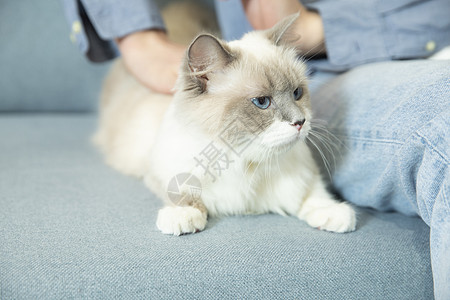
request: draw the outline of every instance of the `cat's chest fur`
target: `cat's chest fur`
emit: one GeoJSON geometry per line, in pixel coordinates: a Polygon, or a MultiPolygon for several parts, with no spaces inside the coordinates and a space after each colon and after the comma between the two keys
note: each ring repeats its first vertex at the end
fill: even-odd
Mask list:
{"type": "Polygon", "coordinates": [[[160,196],[167,199],[167,187],[175,174],[190,173],[201,181],[201,198],[210,215],[262,214],[272,212],[282,214],[292,214],[299,210],[299,202],[292,200],[304,198],[308,194],[311,184],[318,175],[316,168],[308,148],[302,141],[287,151],[276,156],[269,156],[265,159],[252,160],[252,150],[251,146],[239,156],[219,143],[217,139],[213,139],[195,131],[187,131],[170,117],[169,113],[162,127],[150,157],[150,173],[146,180],[147,184],[154,190],[159,186],[160,196]],[[220,150],[220,157],[216,155],[216,160],[208,162],[203,154],[214,155],[213,150],[220,150]],[[211,150],[213,144],[215,148],[211,150]]]}
{"type": "Polygon", "coordinates": [[[259,214],[272,212],[282,214],[291,214],[299,210],[298,201],[292,200],[304,198],[308,191],[313,178],[316,174],[313,166],[303,159],[309,156],[308,149],[299,144],[283,155],[264,161],[252,161],[246,160],[238,161],[235,165],[225,172],[215,181],[205,186],[202,197],[204,203],[211,215],[259,214]]]}

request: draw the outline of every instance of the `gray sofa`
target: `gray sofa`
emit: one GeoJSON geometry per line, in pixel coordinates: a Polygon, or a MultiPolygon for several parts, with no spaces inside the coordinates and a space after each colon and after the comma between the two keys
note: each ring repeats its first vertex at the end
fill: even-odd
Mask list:
{"type": "Polygon", "coordinates": [[[141,182],[121,174],[105,165],[89,139],[96,126],[97,95],[108,65],[90,65],[69,40],[70,30],[64,19],[60,3],[56,1],[5,0],[0,6],[0,299],[179,299],[196,298],[291,299],[433,299],[433,288],[429,250],[429,228],[421,219],[403,216],[396,213],[382,213],[367,209],[359,209],[357,232],[347,234],[334,234],[316,230],[295,218],[272,215],[230,217],[210,220],[205,232],[178,237],[162,235],[155,226],[156,215],[161,203],[141,182]]]}

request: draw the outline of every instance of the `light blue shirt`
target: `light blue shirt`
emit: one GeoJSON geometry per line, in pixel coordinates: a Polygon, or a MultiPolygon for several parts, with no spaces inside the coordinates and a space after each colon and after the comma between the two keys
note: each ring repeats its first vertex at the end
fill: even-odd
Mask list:
{"type": "MultiPolygon", "coordinates": [[[[327,59],[318,60],[311,63],[316,69],[334,71],[343,71],[362,64],[378,61],[420,58],[428,57],[446,46],[450,45],[450,0],[367,0],[363,1],[351,0],[323,0],[319,1],[304,1],[309,8],[318,11],[323,20],[327,53],[327,59]]],[[[157,6],[153,0],[62,0],[65,8],[66,16],[72,27],[72,39],[91,61],[103,61],[116,57],[118,52],[113,39],[134,32],[147,29],[164,29],[165,27],[157,6]]],[[[237,39],[250,28],[244,17],[240,0],[216,1],[219,20],[225,39],[237,39]]]]}
{"type": "Polygon", "coordinates": [[[363,1],[349,0],[325,0],[312,3],[307,6],[320,12],[323,21],[327,54],[328,59],[322,63],[320,67],[338,71],[346,70],[358,65],[378,61],[421,58],[427,57],[446,46],[450,45],[450,0],[367,0],[363,1]]]}

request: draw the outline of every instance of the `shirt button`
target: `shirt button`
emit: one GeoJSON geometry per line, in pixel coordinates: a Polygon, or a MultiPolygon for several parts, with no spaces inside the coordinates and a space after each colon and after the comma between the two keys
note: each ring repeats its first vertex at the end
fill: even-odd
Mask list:
{"type": "Polygon", "coordinates": [[[425,45],[425,49],[429,52],[430,52],[434,51],[436,47],[436,43],[435,42],[431,40],[432,41],[427,42],[426,47],[425,45]]]}
{"type": "Polygon", "coordinates": [[[81,32],[82,26],[80,21],[74,21],[72,24],[72,32],[75,34],[77,34],[81,32]]]}

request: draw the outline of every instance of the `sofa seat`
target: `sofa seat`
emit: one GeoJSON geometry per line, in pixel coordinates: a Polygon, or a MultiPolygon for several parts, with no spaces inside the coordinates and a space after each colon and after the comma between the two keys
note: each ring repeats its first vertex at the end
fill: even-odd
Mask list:
{"type": "Polygon", "coordinates": [[[359,209],[357,231],[346,234],[327,233],[311,228],[296,218],[276,215],[240,216],[209,220],[207,228],[201,233],[177,237],[160,234],[155,225],[156,215],[162,204],[139,180],[122,175],[104,164],[101,156],[89,141],[97,120],[95,114],[59,114],[3,113],[0,117],[0,299],[109,299],[122,298],[149,299],[224,298],[266,299],[433,299],[433,290],[429,251],[429,228],[421,219],[363,209],[359,209]]]}

